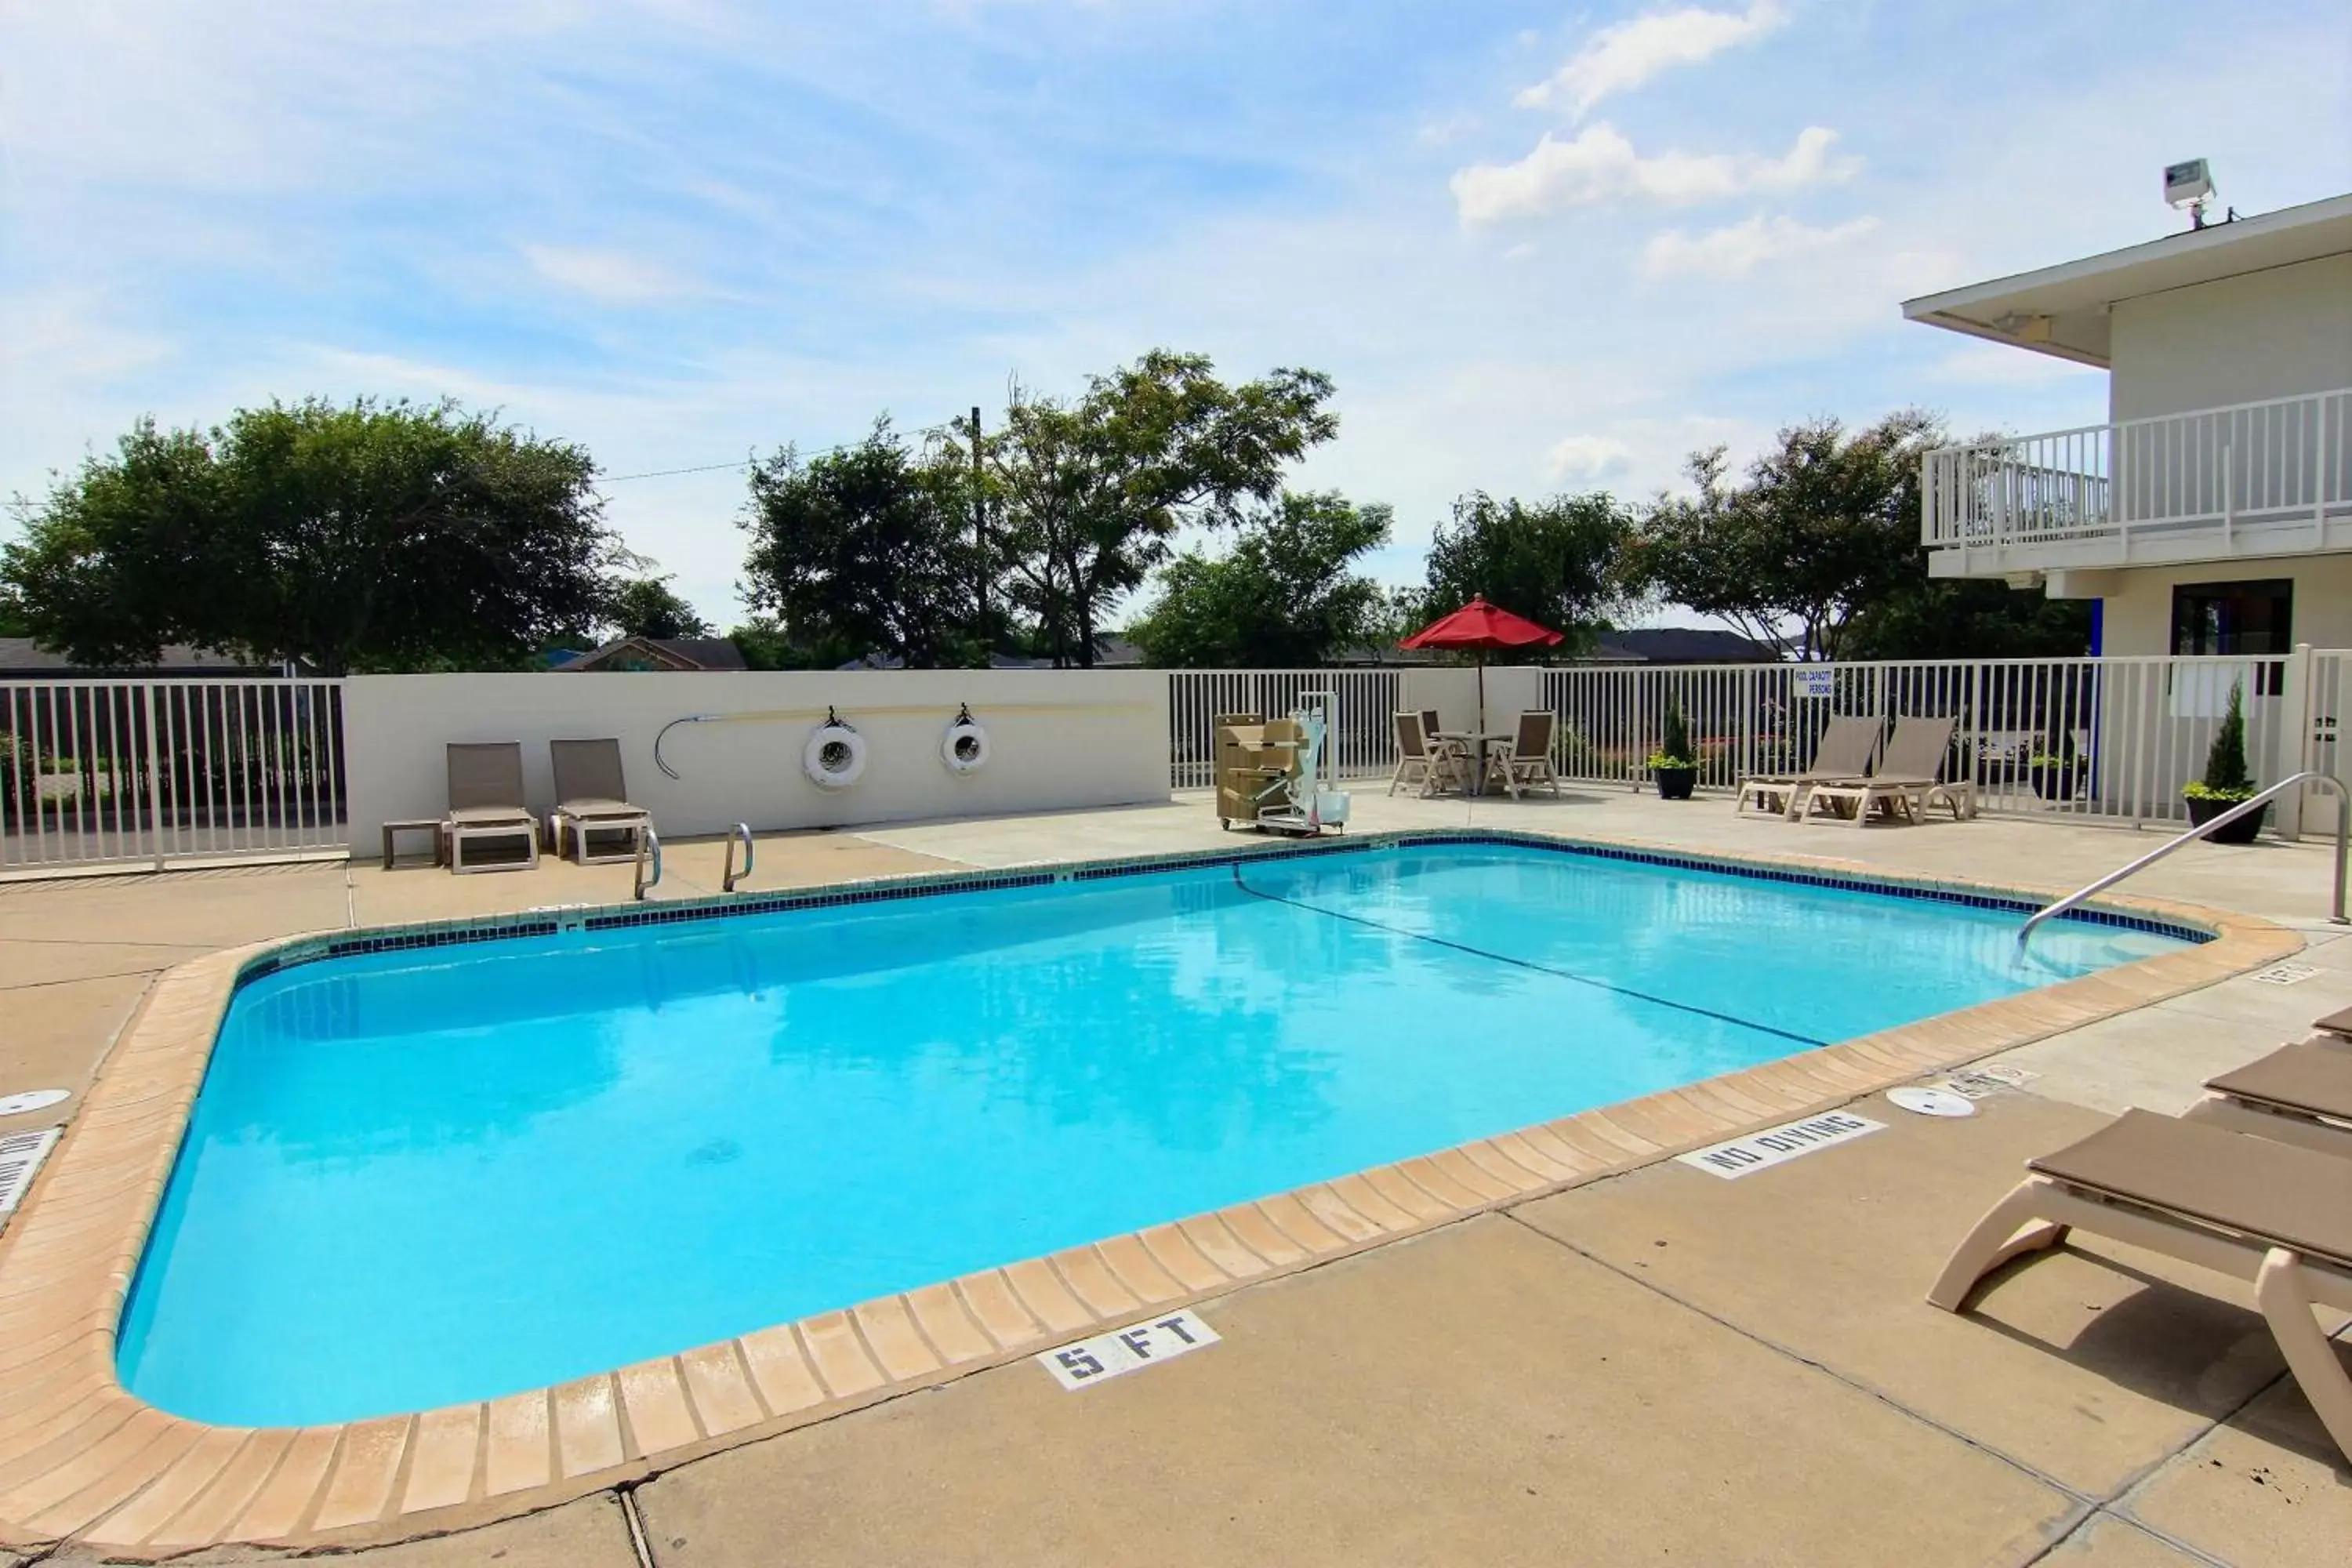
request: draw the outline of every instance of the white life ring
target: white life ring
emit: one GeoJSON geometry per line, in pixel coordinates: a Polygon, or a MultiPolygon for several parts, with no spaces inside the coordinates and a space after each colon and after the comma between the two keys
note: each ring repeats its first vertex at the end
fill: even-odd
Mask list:
{"type": "Polygon", "coordinates": [[[948,769],[958,775],[970,775],[986,765],[990,756],[990,737],[984,727],[971,718],[966,708],[946,730],[941,745],[941,757],[948,769]]]}
{"type": "Polygon", "coordinates": [[[854,729],[834,718],[813,730],[803,749],[803,770],[810,781],[826,790],[843,790],[854,784],[861,775],[867,757],[865,741],[854,729]]]}

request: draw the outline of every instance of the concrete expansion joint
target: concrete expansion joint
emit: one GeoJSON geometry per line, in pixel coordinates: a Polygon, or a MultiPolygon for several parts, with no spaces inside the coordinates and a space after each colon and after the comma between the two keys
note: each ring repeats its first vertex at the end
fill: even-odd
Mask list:
{"type": "Polygon", "coordinates": [[[640,1482],[630,1482],[615,1488],[614,1494],[629,1534],[633,1551],[640,1568],[658,1568],[635,1496],[640,1482]]]}

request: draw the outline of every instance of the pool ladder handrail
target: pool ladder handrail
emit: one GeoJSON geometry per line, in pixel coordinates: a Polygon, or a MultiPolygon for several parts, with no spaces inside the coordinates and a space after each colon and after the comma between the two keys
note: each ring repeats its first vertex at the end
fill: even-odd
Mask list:
{"type": "Polygon", "coordinates": [[[2335,795],[2337,804],[2331,923],[2352,924],[2347,916],[2347,857],[2352,854],[2352,795],[2338,777],[2321,770],[2302,770],[2203,824],[2192,827],[2124,867],[2030,915],[2018,935],[2021,949],[2039,923],[2069,910],[2197,839],[2259,810],[2289,789],[2306,784],[2321,784],[2335,795]]]}
{"type": "Polygon", "coordinates": [[[752,833],[747,823],[740,822],[729,832],[725,868],[722,880],[722,891],[732,893],[739,880],[748,879],[752,873],[755,862],[755,846],[752,833]],[[743,864],[739,874],[734,862],[735,845],[740,840],[743,847],[743,864]]]}
{"type": "Polygon", "coordinates": [[[657,833],[649,821],[638,825],[635,872],[634,899],[645,900],[648,888],[658,885],[663,876],[662,845],[657,833]],[[646,876],[650,860],[651,877],[646,876]]]}

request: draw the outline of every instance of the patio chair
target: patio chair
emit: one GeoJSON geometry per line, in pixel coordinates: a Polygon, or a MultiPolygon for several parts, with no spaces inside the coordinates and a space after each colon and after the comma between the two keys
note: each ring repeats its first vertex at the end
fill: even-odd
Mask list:
{"type": "Polygon", "coordinates": [[[1392,796],[1400,784],[1411,782],[1411,775],[1418,769],[1423,797],[1435,793],[1443,781],[1448,787],[1461,788],[1466,784],[1467,754],[1458,743],[1438,740],[1426,724],[1426,714],[1406,711],[1393,713],[1393,729],[1399,757],[1387,792],[1392,796]]]}
{"type": "Polygon", "coordinates": [[[2352,1156],[2352,1040],[2324,1032],[2298,1044],[2290,1044],[2257,1060],[2205,1080],[2206,1097],[2184,1113],[2187,1119],[2344,1156],[2352,1156]]]}
{"type": "Polygon", "coordinates": [[[2077,1143],[2028,1163],[2029,1176],[1989,1211],[1955,1251],[1927,1298],[1937,1308],[1960,1312],[1982,1276],[2014,1258],[2056,1246],[2074,1227],[2254,1282],[2258,1305],[2289,1368],[2336,1447],[2352,1459],[2352,1381],[2313,1316],[2315,1303],[2352,1311],[2352,1160],[2282,1142],[2134,1110],[2077,1143]]]}
{"type": "Polygon", "coordinates": [[[2348,1007],[2315,1021],[2314,1027],[2327,1034],[2352,1040],[2352,1007],[2348,1007]]]}
{"type": "Polygon", "coordinates": [[[1797,773],[1751,775],[1741,778],[1734,812],[1740,813],[1752,804],[1794,821],[1803,808],[1805,795],[1814,782],[1854,778],[1866,773],[1883,729],[1883,720],[1876,715],[1832,716],[1806,768],[1797,773]]]}
{"type": "Polygon", "coordinates": [[[1801,819],[1823,805],[1851,806],[1854,826],[1864,826],[1874,807],[1883,807],[1888,816],[1922,821],[1933,798],[1942,798],[1957,821],[1962,816],[1964,794],[1972,813],[1973,797],[1963,786],[1946,786],[1939,777],[1957,722],[1956,715],[1900,717],[1882,755],[1877,772],[1869,775],[1813,782],[1806,792],[1805,809],[1796,814],[1801,819]]]}
{"type": "Polygon", "coordinates": [[[1550,759],[1556,715],[1549,710],[1524,710],[1519,714],[1515,734],[1509,741],[1489,745],[1486,764],[1488,777],[1498,778],[1515,799],[1538,784],[1548,784],[1554,797],[1559,796],[1559,781],[1550,759]]]}
{"type": "Polygon", "coordinates": [[[448,809],[440,829],[447,864],[453,874],[536,868],[539,858],[538,820],[526,805],[520,742],[482,743],[450,743],[446,747],[448,809]],[[466,850],[477,841],[521,840],[524,858],[468,864],[466,850]]]}
{"type": "Polygon", "coordinates": [[[639,830],[651,825],[650,813],[627,802],[620,747],[616,739],[551,740],[550,749],[557,804],[548,817],[548,844],[561,859],[564,855],[568,835],[576,862],[583,865],[635,860],[639,830]],[[617,839],[617,847],[597,851],[592,847],[592,834],[617,839]]]}

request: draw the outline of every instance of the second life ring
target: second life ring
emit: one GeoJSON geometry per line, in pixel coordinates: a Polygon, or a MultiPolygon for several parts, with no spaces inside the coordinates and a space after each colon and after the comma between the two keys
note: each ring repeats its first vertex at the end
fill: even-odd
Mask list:
{"type": "Polygon", "coordinates": [[[863,737],[829,710],[827,720],[813,731],[804,746],[803,759],[804,773],[813,783],[828,791],[848,788],[859,779],[866,763],[866,748],[863,737]]]}
{"type": "Polygon", "coordinates": [[[990,739],[987,730],[971,717],[967,704],[960,708],[959,714],[945,731],[941,745],[942,760],[950,772],[960,775],[969,775],[985,767],[990,756],[990,739]]]}

